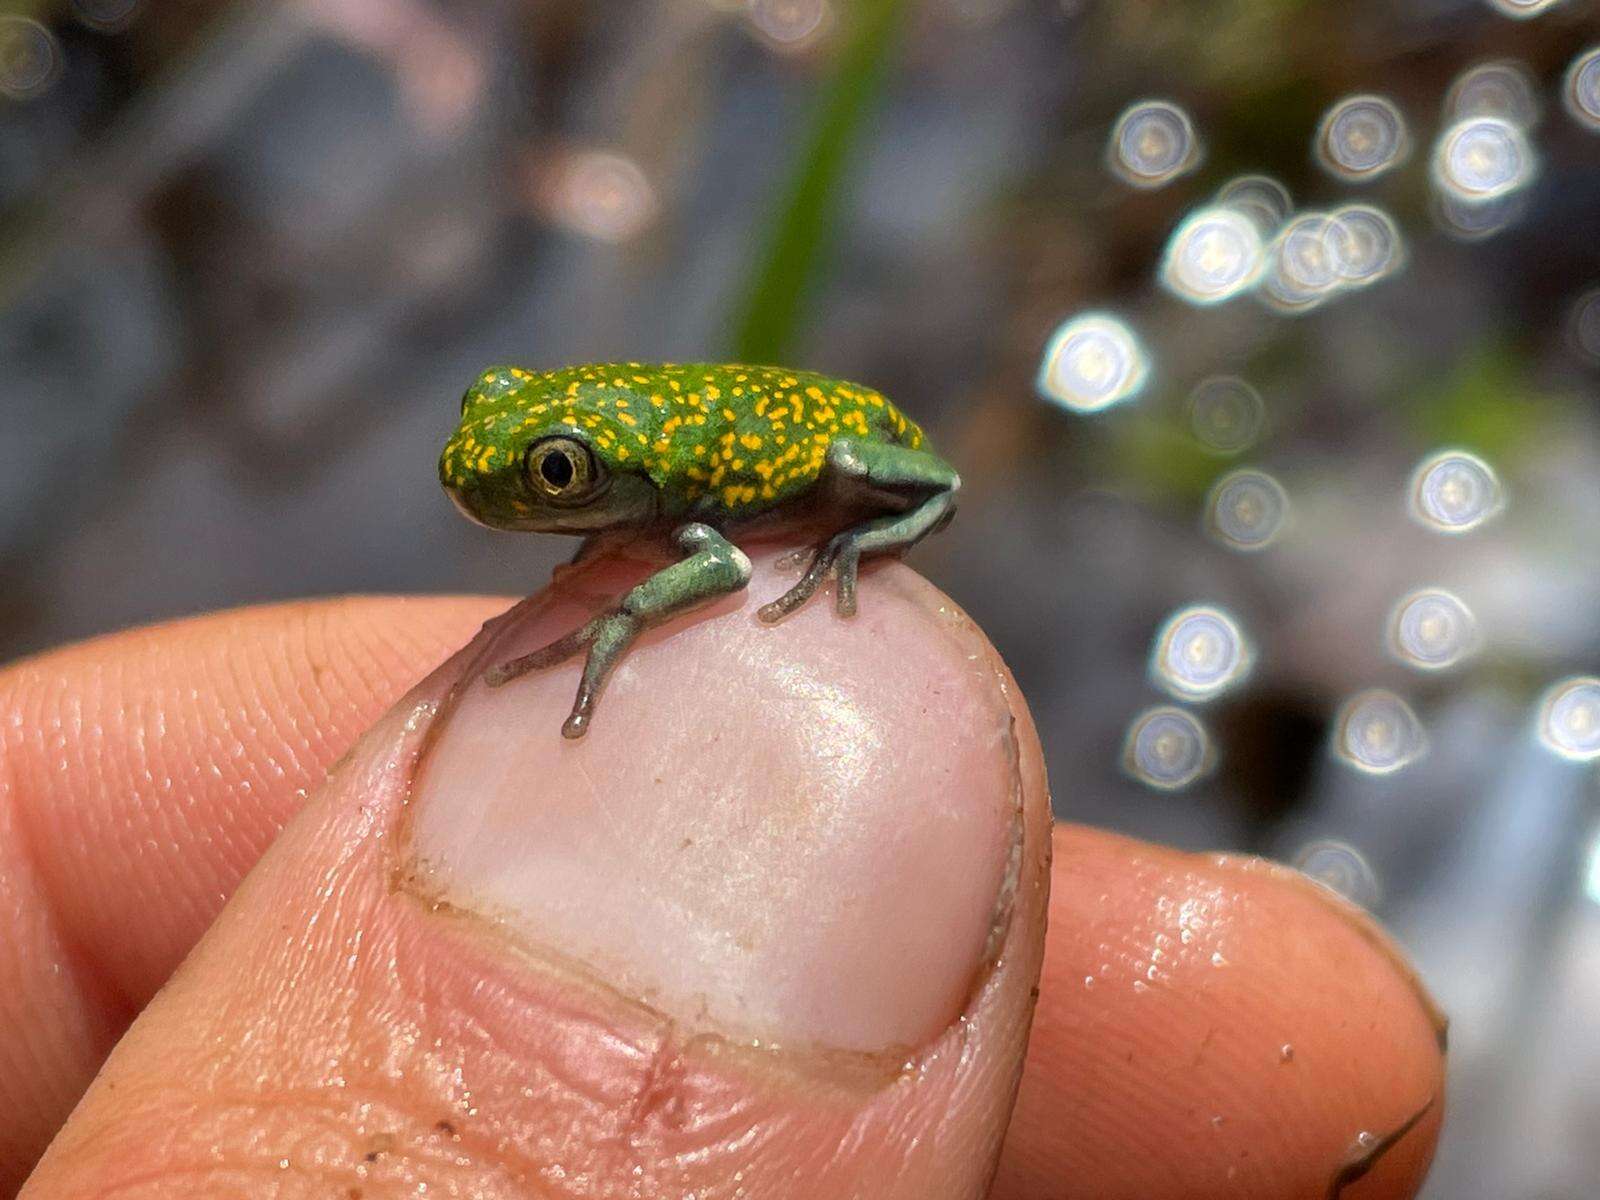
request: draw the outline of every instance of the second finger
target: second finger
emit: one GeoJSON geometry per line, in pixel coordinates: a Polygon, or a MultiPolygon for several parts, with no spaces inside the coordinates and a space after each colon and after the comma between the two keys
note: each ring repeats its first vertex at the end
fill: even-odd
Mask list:
{"type": "Polygon", "coordinates": [[[1255,859],[1183,853],[1080,827],[1057,828],[1049,943],[1025,1074],[996,1187],[995,1200],[1227,1198],[1373,1200],[1414,1195],[1431,1159],[1444,1104],[1443,1018],[1386,936],[1365,914],[1296,873],[1255,859]]]}

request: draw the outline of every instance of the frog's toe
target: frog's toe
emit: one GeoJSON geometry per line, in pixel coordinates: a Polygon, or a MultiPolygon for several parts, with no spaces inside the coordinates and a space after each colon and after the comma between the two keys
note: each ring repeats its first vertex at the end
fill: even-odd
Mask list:
{"type": "Polygon", "coordinates": [[[842,617],[853,617],[857,611],[857,600],[856,587],[859,564],[859,553],[853,542],[847,541],[834,560],[837,580],[836,591],[836,612],[842,617]]]}
{"type": "Polygon", "coordinates": [[[548,668],[577,655],[592,641],[595,635],[595,623],[591,622],[532,652],[488,669],[484,674],[484,683],[490,687],[499,687],[528,673],[548,668]]]}
{"type": "Polygon", "coordinates": [[[765,623],[774,623],[789,615],[807,602],[814,594],[829,571],[838,564],[841,570],[841,588],[838,611],[847,616],[854,612],[855,565],[859,555],[851,538],[846,535],[837,535],[816,551],[804,575],[784,594],[758,610],[758,618],[765,623]],[[844,559],[849,558],[848,581],[844,581],[844,559]]]}
{"type": "Polygon", "coordinates": [[[775,600],[760,607],[757,612],[758,620],[766,624],[774,624],[781,620],[792,612],[804,600],[789,602],[793,594],[792,588],[791,592],[787,593],[775,600]]]}
{"type": "Polygon", "coordinates": [[[807,547],[800,547],[782,554],[775,560],[775,566],[781,570],[804,569],[816,553],[815,549],[807,547]]]}
{"type": "Polygon", "coordinates": [[[802,577],[786,592],[775,600],[758,609],[758,619],[765,623],[774,623],[789,615],[806,603],[816,591],[830,566],[830,553],[825,549],[816,553],[810,566],[802,577]]]}

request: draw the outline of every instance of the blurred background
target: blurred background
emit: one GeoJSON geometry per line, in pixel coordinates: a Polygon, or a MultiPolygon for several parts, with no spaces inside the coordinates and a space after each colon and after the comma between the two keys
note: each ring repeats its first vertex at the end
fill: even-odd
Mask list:
{"type": "Polygon", "coordinates": [[[1600,9],[1585,0],[467,0],[303,0],[275,5],[75,0],[0,5],[0,659],[126,625],[241,603],[344,591],[531,591],[572,551],[564,540],[498,536],[463,523],[436,486],[434,459],[473,375],[496,360],[545,367],[605,358],[778,360],[869,382],[907,406],[966,478],[960,519],[913,558],[985,627],[1015,670],[1040,722],[1059,814],[1185,847],[1250,850],[1300,864],[1389,922],[1452,1017],[1451,1120],[1427,1196],[1592,1200],[1600,1182],[1600,803],[1600,313],[1600,57],[1600,9]]]}

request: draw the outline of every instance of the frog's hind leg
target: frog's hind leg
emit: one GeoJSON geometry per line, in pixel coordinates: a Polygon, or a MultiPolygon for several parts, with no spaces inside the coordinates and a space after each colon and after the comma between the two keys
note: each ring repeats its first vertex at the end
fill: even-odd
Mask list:
{"type": "Polygon", "coordinates": [[[912,503],[904,510],[871,519],[835,535],[817,551],[802,577],[787,593],[759,609],[758,617],[769,624],[783,618],[802,606],[815,592],[831,568],[837,573],[836,608],[840,615],[849,616],[856,612],[856,580],[860,558],[902,552],[943,526],[953,515],[960,482],[957,472],[935,454],[906,447],[841,439],[830,446],[827,464],[829,472],[846,487],[879,494],[902,495],[912,503]]]}
{"type": "Polygon", "coordinates": [[[750,579],[751,565],[747,556],[708,525],[690,522],[677,530],[673,538],[686,557],[659,571],[630,590],[615,609],[598,616],[579,629],[531,653],[491,669],[485,676],[487,686],[498,687],[531,671],[549,667],[576,655],[587,647],[588,653],[573,708],[562,728],[563,736],[573,740],[585,734],[603,683],[625,651],[646,627],[742,589],[750,579]]]}

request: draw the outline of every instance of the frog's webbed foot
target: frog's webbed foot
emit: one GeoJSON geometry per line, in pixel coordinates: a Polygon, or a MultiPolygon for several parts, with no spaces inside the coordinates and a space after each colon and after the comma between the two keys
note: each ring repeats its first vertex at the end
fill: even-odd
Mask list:
{"type": "Polygon", "coordinates": [[[484,676],[487,686],[498,687],[529,672],[552,666],[573,657],[586,648],[588,652],[573,707],[561,730],[567,739],[581,738],[587,730],[602,686],[621,656],[646,627],[743,588],[748,581],[751,568],[748,558],[709,526],[693,522],[678,529],[673,538],[687,557],[661,570],[627,592],[617,607],[596,617],[580,628],[537,650],[489,670],[484,676]]]}
{"type": "Polygon", "coordinates": [[[840,616],[851,617],[857,612],[856,586],[861,557],[901,552],[944,525],[953,514],[960,478],[940,459],[927,453],[893,445],[859,444],[841,438],[829,448],[828,469],[842,481],[882,492],[900,492],[912,501],[906,510],[875,518],[834,535],[816,551],[800,580],[787,592],[758,611],[760,621],[775,623],[805,604],[816,591],[831,568],[837,576],[836,609],[840,616]]]}

